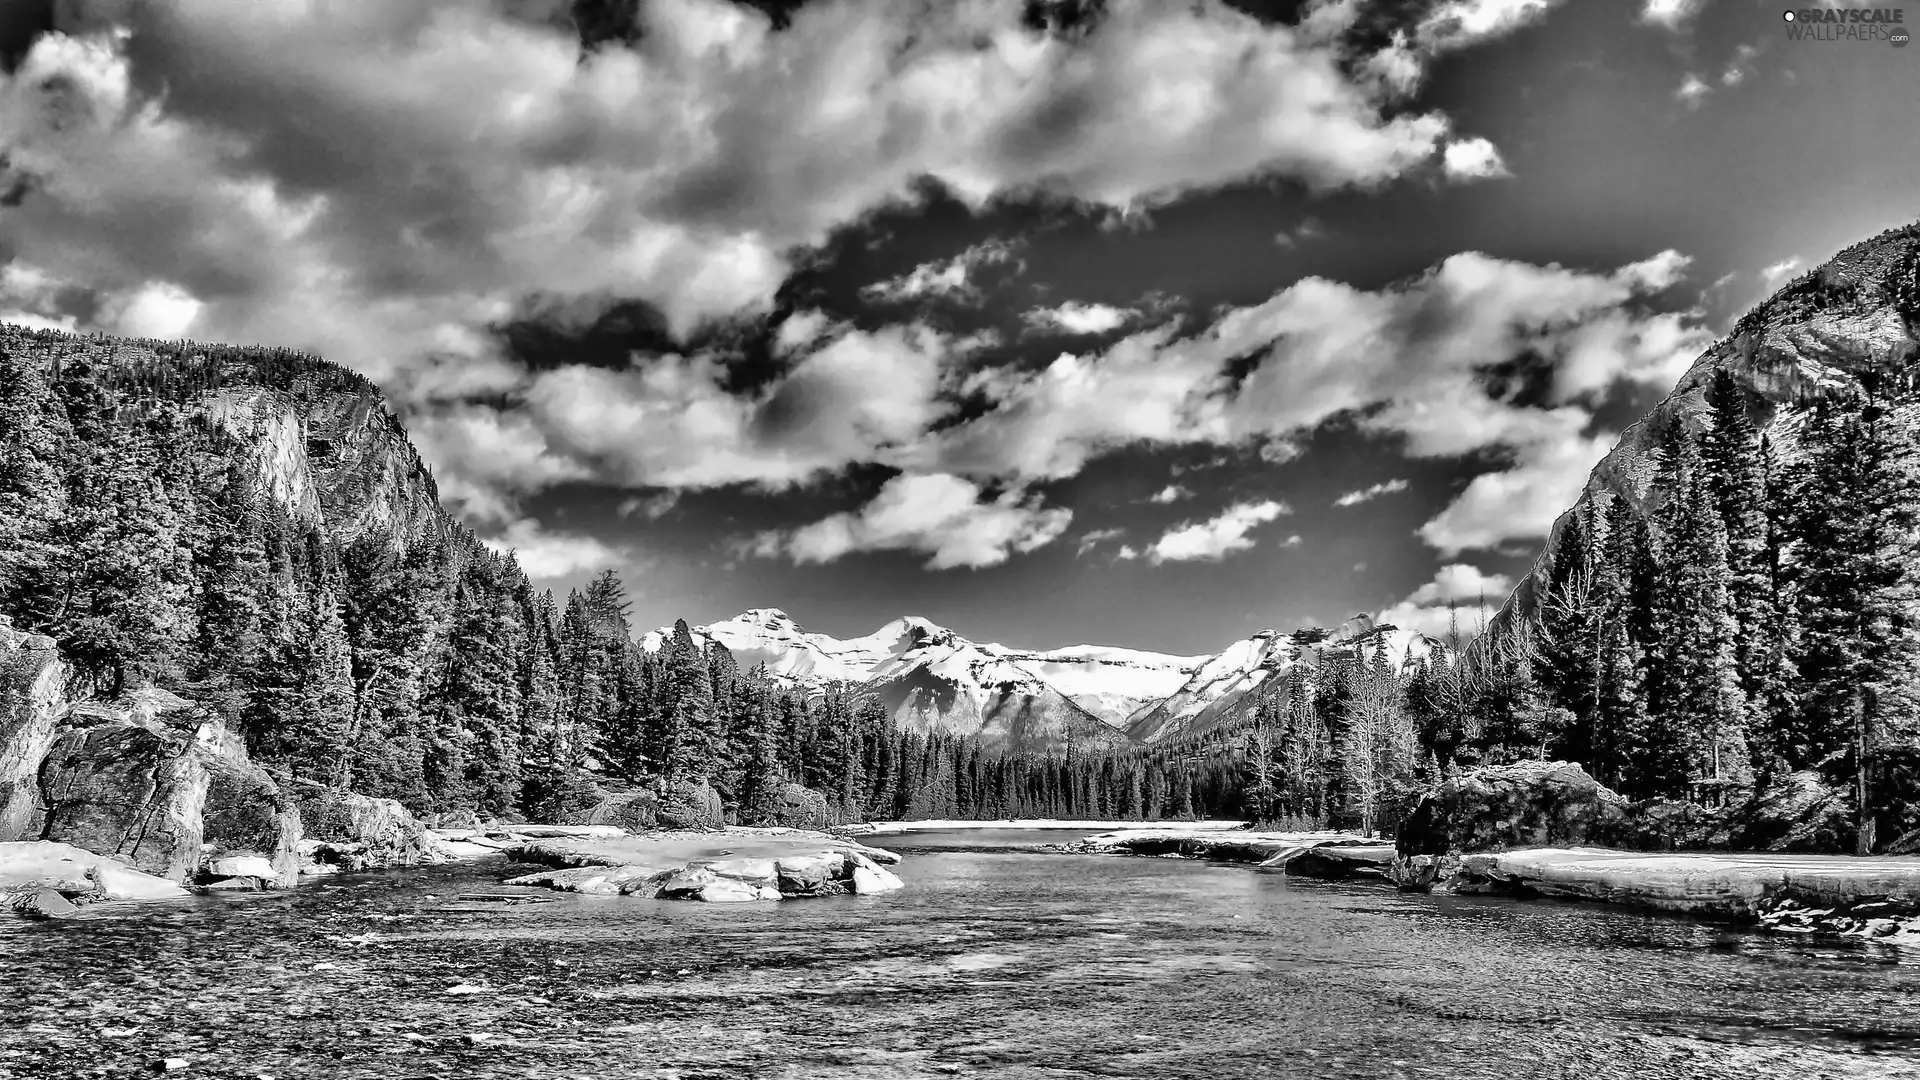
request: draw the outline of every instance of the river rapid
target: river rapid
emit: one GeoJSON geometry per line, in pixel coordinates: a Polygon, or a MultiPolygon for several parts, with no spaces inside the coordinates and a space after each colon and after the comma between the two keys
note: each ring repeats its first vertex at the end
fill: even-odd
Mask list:
{"type": "Polygon", "coordinates": [[[553,902],[511,906],[455,899],[463,893],[503,893],[501,861],[334,878],[287,893],[205,897],[166,905],[101,905],[67,921],[0,923],[0,1078],[134,1076],[174,1063],[183,1077],[573,1078],[1272,1077],[1920,1077],[1920,956],[1870,944],[1769,936],[1605,908],[1467,897],[1400,895],[1376,885],[1309,881],[1233,865],[1039,852],[1037,845],[1080,835],[972,830],[875,838],[903,854],[904,893],[731,906],[544,893],[553,902]]]}

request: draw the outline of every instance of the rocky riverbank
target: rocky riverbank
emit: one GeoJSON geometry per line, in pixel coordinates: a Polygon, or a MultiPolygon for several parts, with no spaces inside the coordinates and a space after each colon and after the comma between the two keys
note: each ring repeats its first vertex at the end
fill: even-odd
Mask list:
{"type": "Polygon", "coordinates": [[[509,847],[504,853],[513,861],[543,864],[554,868],[506,880],[506,885],[543,887],[572,892],[714,902],[736,902],[884,893],[904,887],[900,879],[884,867],[900,862],[898,854],[808,830],[731,827],[711,832],[659,832],[613,838],[566,838],[529,840],[509,847]]]}
{"type": "MultiPolygon", "coordinates": [[[[1249,864],[1314,878],[1380,878],[1405,891],[1441,891],[1606,903],[1793,932],[1817,932],[1920,945],[1920,856],[1891,855],[1868,858],[1778,851],[1660,851],[1624,849],[1673,843],[1678,816],[1662,806],[1629,803],[1568,762],[1524,762],[1461,772],[1421,799],[1392,842],[1342,833],[1229,831],[1179,824],[1105,832],[1055,849],[1073,852],[1192,858],[1249,864]]],[[[1747,829],[1788,842],[1807,834],[1793,811],[1771,822],[1752,814],[1747,829]]]]}

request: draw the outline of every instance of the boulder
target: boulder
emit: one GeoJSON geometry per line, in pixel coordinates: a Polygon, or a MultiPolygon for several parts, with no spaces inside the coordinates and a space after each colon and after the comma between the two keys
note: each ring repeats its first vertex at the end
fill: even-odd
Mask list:
{"type": "Polygon", "coordinates": [[[207,872],[217,878],[249,877],[263,879],[273,879],[276,875],[275,867],[266,859],[259,856],[235,856],[210,861],[207,872]]]}
{"type": "Polygon", "coordinates": [[[1852,852],[1855,842],[1855,822],[1851,793],[1831,786],[1818,774],[1807,770],[1783,775],[1763,789],[1757,790],[1735,811],[1730,845],[1740,849],[1785,852],[1852,852]]]}
{"type": "Polygon", "coordinates": [[[659,798],[651,792],[640,791],[610,795],[586,812],[584,824],[615,827],[626,832],[639,832],[654,828],[658,822],[659,798]]]}
{"type": "Polygon", "coordinates": [[[708,886],[720,880],[712,871],[702,867],[688,867],[672,874],[663,882],[657,893],[660,898],[671,899],[697,895],[708,886]]]}
{"type": "Polygon", "coordinates": [[[0,907],[28,917],[45,918],[61,917],[76,912],[78,907],[55,889],[44,886],[29,886],[0,892],[0,907]]]}
{"type": "Polygon", "coordinates": [[[714,789],[703,781],[681,781],[674,784],[658,808],[658,824],[661,828],[679,830],[713,830],[722,828],[726,825],[724,809],[721,798],[714,789]]]}
{"type": "Polygon", "coordinates": [[[426,828],[399,802],[311,784],[301,785],[299,813],[309,839],[319,842],[307,847],[307,857],[314,862],[331,863],[351,870],[415,865],[438,861],[436,843],[426,828]]]}
{"type": "Polygon", "coordinates": [[[822,892],[828,884],[845,876],[848,863],[844,856],[838,853],[782,857],[775,862],[777,887],[782,893],[805,896],[822,892]]]}
{"type": "Polygon", "coordinates": [[[28,834],[121,857],[143,871],[183,882],[196,879],[210,851],[216,858],[250,855],[265,859],[277,884],[291,884],[296,871],[301,819],[277,783],[249,759],[240,740],[220,721],[165,691],[142,690],[113,703],[84,703],[73,711],[77,727],[59,736],[41,764],[39,778],[42,801],[29,821],[28,834]]]}
{"type": "Polygon", "coordinates": [[[38,780],[40,764],[53,744],[56,724],[67,708],[64,689],[69,671],[51,638],[14,630],[6,617],[0,615],[0,841],[14,840],[24,835],[39,799],[38,780]]]}
{"type": "Polygon", "coordinates": [[[828,801],[823,793],[796,783],[786,783],[781,785],[776,797],[777,804],[776,823],[782,826],[809,829],[822,829],[834,824],[828,801]]]}
{"type": "Polygon", "coordinates": [[[1437,789],[1423,796],[1401,826],[1395,845],[1400,856],[1441,855],[1449,852],[1506,850],[1511,848],[1560,847],[1618,843],[1628,834],[1628,801],[1591,778],[1579,765],[1567,762],[1531,761],[1472,769],[1449,778],[1437,789]]]}

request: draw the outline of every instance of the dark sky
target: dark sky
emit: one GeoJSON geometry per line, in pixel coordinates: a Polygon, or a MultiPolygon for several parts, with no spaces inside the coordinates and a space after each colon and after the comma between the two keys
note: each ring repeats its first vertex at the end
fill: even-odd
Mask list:
{"type": "Polygon", "coordinates": [[[16,206],[0,215],[0,315],[48,324],[310,347],[385,385],[462,517],[561,591],[612,565],[627,579],[640,627],[780,606],[809,628],[850,637],[912,612],[976,638],[1035,647],[1086,642],[1208,653],[1249,632],[1374,613],[1432,630],[1450,602],[1497,601],[1610,442],[1742,308],[1849,242],[1920,216],[1911,116],[1920,52],[1877,42],[1789,41],[1779,8],[1736,0],[1604,4],[1516,0],[1177,5],[1113,0],[1089,18],[1044,20],[1020,0],[781,5],[782,19],[724,0],[596,4],[593,20],[558,2],[272,5],[215,0],[196,5],[75,4],[59,26],[24,5],[0,24],[0,188],[16,206]]]}

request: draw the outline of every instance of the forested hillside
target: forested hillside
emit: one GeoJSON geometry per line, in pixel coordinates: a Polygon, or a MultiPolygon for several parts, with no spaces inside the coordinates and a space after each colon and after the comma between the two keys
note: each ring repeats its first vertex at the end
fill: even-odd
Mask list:
{"type": "Polygon", "coordinates": [[[851,686],[796,690],[738,666],[724,647],[696,645],[683,622],[657,654],[635,645],[621,581],[610,572],[564,600],[534,589],[511,556],[494,552],[438,508],[433,482],[369,382],[301,353],[76,336],[8,327],[0,335],[0,611],[18,628],[53,636],[76,672],[72,696],[109,698],[146,685],[178,691],[241,730],[255,759],[295,777],[401,801],[414,811],[564,819],[623,791],[654,794],[699,821],[724,813],[740,823],[909,816],[1161,815],[1237,809],[1237,790],[1210,783],[1196,757],[1166,751],[1117,757],[1005,756],[949,736],[899,731],[881,702],[851,686]]]}
{"type": "Polygon", "coordinates": [[[1911,850],[1920,820],[1920,403],[1915,396],[1915,326],[1920,324],[1920,227],[1908,227],[1857,246],[1787,286],[1743,320],[1599,466],[1580,503],[1561,520],[1544,556],[1477,651],[1480,679],[1508,683],[1519,691],[1502,708],[1468,717],[1471,729],[1506,728],[1547,756],[1570,758],[1631,798],[1668,800],[1705,812],[1696,839],[1765,844],[1787,840],[1755,816],[1764,805],[1795,804],[1797,847],[1911,850]]]}

